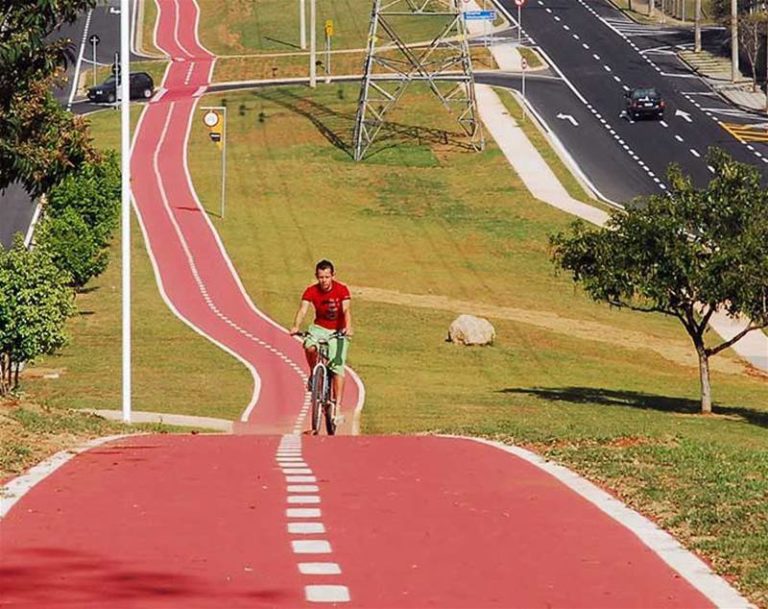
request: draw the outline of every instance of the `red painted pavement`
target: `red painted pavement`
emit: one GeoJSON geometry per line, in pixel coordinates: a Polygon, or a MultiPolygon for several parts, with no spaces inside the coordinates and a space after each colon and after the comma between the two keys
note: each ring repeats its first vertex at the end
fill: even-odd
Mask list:
{"type": "MultiPolygon", "coordinates": [[[[196,197],[186,171],[186,148],[190,122],[202,116],[195,109],[199,96],[209,82],[214,58],[196,39],[197,5],[191,0],[161,0],[156,44],[174,59],[163,83],[164,91],[145,109],[135,137],[132,159],[133,195],[163,292],[179,315],[204,334],[214,339],[252,367],[261,381],[258,401],[245,426],[238,426],[239,432],[280,433],[290,431],[297,420],[304,400],[303,382],[295,365],[306,371],[306,365],[300,344],[258,311],[245,293],[218,237],[196,197]]],[[[346,384],[344,401],[350,412],[357,404],[360,389],[354,379],[346,384]]],[[[238,170],[235,162],[230,164],[232,172],[238,170]]],[[[297,301],[303,286],[297,286],[297,301]]]]}
{"type": "Polygon", "coordinates": [[[304,586],[315,584],[346,585],[354,607],[433,607],[707,608],[713,606],[627,530],[549,475],[505,451],[466,440],[429,437],[302,437],[304,461],[317,479],[320,517],[298,520],[324,523],[324,534],[288,535],[285,509],[289,506],[286,482],[274,459],[278,438],[259,436],[189,436],[135,437],[95,449],[74,459],[27,495],[2,524],[2,555],[0,559],[0,606],[46,609],[77,607],[134,608],[305,607],[304,586]],[[330,554],[298,555],[291,552],[292,539],[321,539],[331,543],[330,554]],[[340,575],[300,575],[300,561],[329,561],[340,565],[340,575]]]}

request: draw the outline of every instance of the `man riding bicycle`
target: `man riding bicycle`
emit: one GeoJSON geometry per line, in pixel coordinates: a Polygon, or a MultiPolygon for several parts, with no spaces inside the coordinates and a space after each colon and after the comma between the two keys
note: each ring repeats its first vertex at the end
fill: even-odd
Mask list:
{"type": "MultiPolygon", "coordinates": [[[[308,329],[308,334],[303,343],[306,358],[310,371],[310,378],[318,357],[318,340],[327,340],[329,344],[329,357],[328,368],[333,374],[333,387],[336,398],[336,412],[341,413],[344,379],[344,368],[348,347],[348,341],[333,337],[334,333],[339,332],[351,337],[353,333],[350,306],[350,293],[347,286],[335,280],[335,270],[332,261],[324,259],[316,264],[315,271],[316,283],[307,287],[302,296],[301,303],[290,331],[291,335],[299,333],[299,328],[312,304],[315,311],[315,319],[308,329]]],[[[344,418],[339,414],[337,418],[344,418]]]]}

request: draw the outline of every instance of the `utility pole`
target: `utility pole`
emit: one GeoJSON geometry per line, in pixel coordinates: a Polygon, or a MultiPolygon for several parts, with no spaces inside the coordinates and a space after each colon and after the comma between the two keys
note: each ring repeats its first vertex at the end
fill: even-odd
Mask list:
{"type": "Polygon", "coordinates": [[[655,0],[649,0],[648,7],[648,17],[652,17],[654,15],[655,9],[655,0]]]}
{"type": "Polygon", "coordinates": [[[695,0],[694,15],[694,32],[695,36],[694,47],[694,53],[701,53],[701,0],[695,0]]]}
{"type": "Polygon", "coordinates": [[[731,0],[731,73],[731,80],[733,84],[737,81],[739,72],[739,55],[738,32],[738,4],[737,0],[731,0]]]}
{"type": "Polygon", "coordinates": [[[316,8],[316,0],[310,0],[310,76],[310,80],[309,84],[311,88],[316,88],[316,8]]]}

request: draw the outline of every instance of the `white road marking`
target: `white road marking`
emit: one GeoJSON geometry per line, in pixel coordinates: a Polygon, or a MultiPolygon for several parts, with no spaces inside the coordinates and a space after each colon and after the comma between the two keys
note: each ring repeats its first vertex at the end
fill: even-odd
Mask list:
{"type": "Polygon", "coordinates": [[[289,495],[287,498],[287,502],[290,504],[316,504],[320,503],[320,497],[316,495],[289,495]]]}
{"type": "Polygon", "coordinates": [[[691,154],[698,158],[700,158],[701,155],[694,149],[690,149],[691,154]]]}
{"type": "Polygon", "coordinates": [[[341,574],[341,569],[337,563],[327,562],[317,562],[313,563],[298,563],[299,572],[303,574],[320,575],[330,575],[341,574]]]}
{"type": "Polygon", "coordinates": [[[283,467],[281,471],[285,474],[310,474],[308,475],[314,474],[310,468],[293,468],[283,467]]]}
{"type": "Polygon", "coordinates": [[[286,516],[290,518],[319,518],[321,515],[321,510],[318,508],[288,508],[286,511],[286,516]]]}
{"type": "Polygon", "coordinates": [[[324,525],[318,522],[288,522],[288,532],[291,534],[321,534],[326,532],[324,525]]]}
{"type": "Polygon", "coordinates": [[[309,585],[305,587],[305,593],[307,601],[314,602],[324,602],[329,603],[350,602],[350,597],[349,591],[346,586],[336,585],[309,585]]]}
{"type": "Polygon", "coordinates": [[[319,487],[316,485],[287,485],[287,492],[292,493],[315,493],[319,492],[319,487]]]}
{"type": "Polygon", "coordinates": [[[331,552],[331,544],[326,540],[292,540],[291,543],[294,553],[305,554],[322,554],[331,552]]]}
{"type": "Polygon", "coordinates": [[[293,483],[309,483],[317,481],[316,476],[286,476],[286,482],[293,483]]]}
{"type": "Polygon", "coordinates": [[[676,140],[682,143],[684,140],[680,135],[676,134],[674,136],[676,140]]]}
{"type": "Polygon", "coordinates": [[[665,128],[668,128],[669,125],[665,121],[661,120],[663,121],[659,121],[659,124],[665,128]]]}

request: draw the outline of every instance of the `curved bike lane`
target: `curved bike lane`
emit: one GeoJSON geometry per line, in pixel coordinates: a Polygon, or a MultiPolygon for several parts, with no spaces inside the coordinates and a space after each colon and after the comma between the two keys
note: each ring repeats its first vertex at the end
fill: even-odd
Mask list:
{"type": "MultiPolygon", "coordinates": [[[[200,43],[197,37],[199,9],[192,0],[164,0],[159,3],[159,17],[155,42],[172,60],[158,95],[145,109],[135,133],[132,158],[132,187],[135,204],[161,292],[169,307],[190,326],[241,360],[250,370],[254,379],[254,393],[242,416],[242,424],[235,429],[242,433],[283,433],[302,430],[306,420],[306,365],[301,347],[285,330],[257,309],[248,296],[216,232],[197,197],[187,167],[187,142],[197,103],[210,81],[215,59],[200,43]]],[[[349,415],[363,393],[357,377],[351,374],[353,382],[346,383],[345,399],[349,415]]]]}

